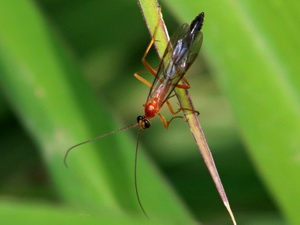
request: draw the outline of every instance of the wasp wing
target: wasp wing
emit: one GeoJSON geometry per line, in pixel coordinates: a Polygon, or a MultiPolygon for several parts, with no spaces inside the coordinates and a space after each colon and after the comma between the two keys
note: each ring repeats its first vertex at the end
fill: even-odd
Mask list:
{"type": "Polygon", "coordinates": [[[175,32],[171,37],[169,41],[161,61],[151,88],[148,96],[147,101],[153,97],[154,93],[156,93],[159,87],[161,87],[161,84],[167,80],[171,80],[175,74],[174,71],[170,71],[173,59],[174,50],[177,44],[178,40],[181,40],[187,33],[189,29],[189,25],[187,24],[182,24],[175,32]]]}
{"type": "Polygon", "coordinates": [[[147,101],[150,101],[154,96],[158,99],[160,107],[162,106],[167,99],[178,83],[183,77],[186,72],[197,56],[202,44],[203,36],[201,32],[194,33],[190,28],[189,24],[182,24],[172,36],[168,44],[160,64],[155,78],[151,88],[148,96],[147,101]]]}

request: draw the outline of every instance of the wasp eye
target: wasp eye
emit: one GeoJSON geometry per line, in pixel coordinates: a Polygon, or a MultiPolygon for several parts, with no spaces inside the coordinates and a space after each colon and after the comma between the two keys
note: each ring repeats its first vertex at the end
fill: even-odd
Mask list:
{"type": "Polygon", "coordinates": [[[138,116],[137,119],[138,124],[141,120],[144,120],[144,117],[142,116],[138,116]]]}
{"type": "Polygon", "coordinates": [[[151,124],[149,120],[147,119],[145,119],[144,122],[144,129],[147,128],[149,128],[151,124]]]}

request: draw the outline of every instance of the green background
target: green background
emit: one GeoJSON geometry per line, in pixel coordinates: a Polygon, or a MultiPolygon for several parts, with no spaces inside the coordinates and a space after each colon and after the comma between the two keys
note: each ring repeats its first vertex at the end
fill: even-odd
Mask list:
{"type": "MultiPolygon", "coordinates": [[[[70,1],[64,0],[16,1],[2,0],[0,10],[0,121],[1,125],[0,148],[0,221],[7,224],[191,224],[197,220],[204,224],[231,224],[230,220],[193,140],[186,123],[182,120],[175,120],[166,131],[158,119],[153,119],[151,129],[144,131],[141,137],[138,176],[140,195],[151,220],[146,220],[139,209],[134,192],[133,181],[133,162],[137,130],[133,129],[76,149],[69,156],[69,169],[63,166],[63,157],[66,149],[77,143],[135,122],[138,115],[143,114],[143,106],[149,89],[132,77],[133,73],[144,69],[140,60],[150,38],[136,1],[122,1],[76,0],[70,1]]],[[[300,5],[293,1],[178,1],[165,1],[160,2],[170,35],[180,23],[189,22],[202,10],[206,13],[203,30],[204,40],[200,55],[186,76],[191,86],[190,92],[201,122],[238,224],[299,224],[300,180],[300,117],[299,12],[300,5]]],[[[159,62],[153,51],[148,60],[154,66],[159,62]]],[[[162,112],[168,119],[171,115],[163,108],[162,112]]],[[[153,76],[141,74],[151,82],[153,76]]]]}

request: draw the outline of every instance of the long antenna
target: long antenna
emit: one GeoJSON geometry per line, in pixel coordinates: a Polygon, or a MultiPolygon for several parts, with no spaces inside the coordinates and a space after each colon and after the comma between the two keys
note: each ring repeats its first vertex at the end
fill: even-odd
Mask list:
{"type": "Polygon", "coordinates": [[[115,133],[132,128],[139,125],[139,123],[134,123],[136,124],[129,125],[125,127],[118,129],[102,135],[96,137],[91,139],[77,144],[69,148],[66,152],[64,158],[64,163],[67,168],[68,166],[67,162],[67,158],[68,156],[70,151],[75,148],[81,145],[98,140],[115,133]]]}
{"type": "Polygon", "coordinates": [[[144,215],[149,219],[149,218],[141,202],[138,190],[137,179],[137,165],[138,153],[139,141],[141,134],[141,133],[143,129],[141,126],[140,129],[138,131],[138,135],[137,139],[135,155],[134,166],[134,181],[136,196],[140,207],[143,212],[144,215]]]}

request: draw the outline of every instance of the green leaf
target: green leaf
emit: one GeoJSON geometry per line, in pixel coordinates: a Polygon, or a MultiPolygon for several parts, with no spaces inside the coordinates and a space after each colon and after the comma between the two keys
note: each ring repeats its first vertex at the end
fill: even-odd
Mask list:
{"type": "Polygon", "coordinates": [[[220,85],[228,98],[240,127],[241,134],[249,150],[249,153],[254,161],[258,171],[277,204],[291,224],[300,224],[300,217],[298,211],[300,207],[300,183],[299,176],[300,166],[299,153],[300,139],[300,77],[299,54],[300,46],[299,41],[300,37],[299,22],[299,4],[295,5],[292,1],[269,1],[265,2],[257,1],[203,1],[199,2],[193,1],[177,1],[168,2],[171,9],[185,21],[202,11],[207,15],[203,31],[205,38],[203,45],[204,51],[220,85]]]}
{"type": "Polygon", "coordinates": [[[7,201],[1,201],[0,206],[0,215],[1,221],[8,225],[23,224],[27,225],[28,224],[68,224],[77,225],[87,224],[91,225],[104,224],[167,224],[174,224],[165,219],[164,223],[158,221],[147,221],[141,217],[131,216],[127,216],[119,214],[102,206],[98,211],[94,209],[79,209],[74,208],[72,209],[60,206],[60,207],[55,206],[37,202],[15,202],[5,200],[7,201]]]}
{"type": "MultiPolygon", "coordinates": [[[[175,93],[188,125],[189,125],[191,133],[192,133],[196,143],[205,163],[208,170],[213,180],[221,198],[231,218],[234,225],[237,225],[233,214],[225,191],[221,180],[219,175],[212,155],[208,145],[203,131],[198,118],[198,114],[194,108],[193,103],[188,90],[181,88],[175,88],[174,91],[175,93]],[[191,110],[195,110],[195,112],[191,113],[191,110]],[[184,110],[186,109],[192,109],[190,110],[184,110]]],[[[139,2],[146,22],[149,30],[152,36],[154,37],[156,42],[153,44],[156,45],[158,54],[161,59],[167,46],[166,40],[169,40],[168,35],[161,36],[155,34],[155,38],[154,36],[154,30],[156,29],[162,33],[166,33],[165,28],[161,14],[161,8],[156,7],[156,1],[147,1],[140,0],[139,2]],[[155,22],[157,27],[154,26],[155,19],[152,18],[156,18],[156,21],[160,21],[160,23],[155,22]],[[152,6],[148,3],[152,2],[152,6]]],[[[177,84],[186,85],[182,80],[177,84]]],[[[202,32],[201,34],[201,43],[202,41],[202,32]]]]}
{"type": "MultiPolygon", "coordinates": [[[[82,146],[71,153],[68,159],[70,168],[64,168],[63,161],[65,152],[72,145],[98,135],[118,128],[111,113],[98,101],[90,87],[83,78],[79,67],[75,62],[70,53],[53,31],[35,4],[29,1],[20,1],[16,2],[7,0],[1,3],[0,24],[0,59],[1,85],[14,110],[36,143],[40,150],[57,192],[63,201],[84,207],[89,205],[98,206],[103,205],[117,212],[124,213],[133,212],[139,215],[141,214],[134,191],[133,178],[133,165],[135,142],[126,134],[112,136],[104,140],[82,146]]],[[[138,171],[147,179],[139,179],[140,194],[149,216],[154,217],[158,214],[175,219],[184,223],[193,219],[184,206],[178,199],[146,156],[141,154],[138,171]]]]}

